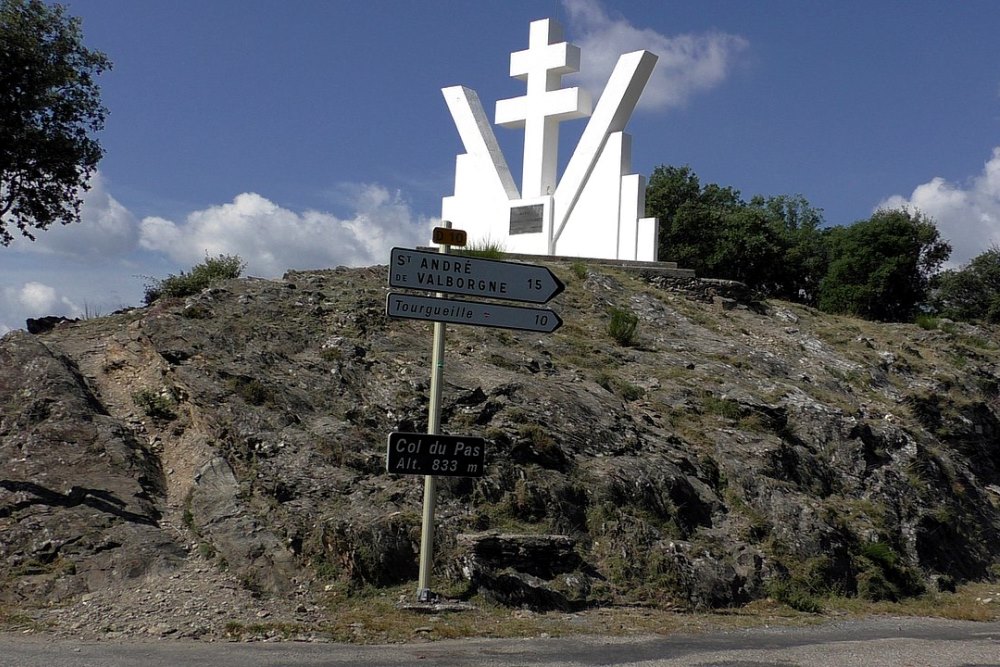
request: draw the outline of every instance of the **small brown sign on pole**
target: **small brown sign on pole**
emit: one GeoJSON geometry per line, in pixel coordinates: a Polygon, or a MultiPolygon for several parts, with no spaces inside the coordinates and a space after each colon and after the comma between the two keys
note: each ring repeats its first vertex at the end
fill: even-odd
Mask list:
{"type": "Polygon", "coordinates": [[[445,227],[434,227],[432,234],[432,239],[433,243],[438,244],[462,247],[466,246],[467,242],[467,231],[459,229],[453,229],[445,227]]]}

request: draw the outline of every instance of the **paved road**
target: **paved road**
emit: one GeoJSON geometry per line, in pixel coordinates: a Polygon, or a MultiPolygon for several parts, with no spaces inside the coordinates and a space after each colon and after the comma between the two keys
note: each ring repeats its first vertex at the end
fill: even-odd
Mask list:
{"type": "Polygon", "coordinates": [[[0,665],[7,667],[163,667],[171,666],[254,667],[285,665],[292,667],[411,667],[415,665],[505,667],[595,667],[605,665],[644,667],[698,666],[703,667],[1000,667],[1000,623],[974,623],[927,619],[901,619],[882,618],[838,623],[810,628],[772,628],[709,634],[629,639],[589,638],[506,640],[470,640],[386,646],[280,643],[237,644],[171,640],[125,643],[54,640],[43,637],[0,634],[0,665]]]}

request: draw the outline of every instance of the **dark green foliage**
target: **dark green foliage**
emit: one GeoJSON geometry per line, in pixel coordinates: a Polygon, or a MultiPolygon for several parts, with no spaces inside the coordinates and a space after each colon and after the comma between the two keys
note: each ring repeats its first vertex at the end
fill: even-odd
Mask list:
{"type": "Polygon", "coordinates": [[[612,308],[610,312],[610,320],[608,326],[609,335],[620,345],[625,346],[631,346],[635,344],[638,324],[638,317],[629,310],[621,308],[612,308]]]}
{"type": "Polygon", "coordinates": [[[994,245],[990,249],[974,258],[966,266],[959,270],[949,270],[935,276],[934,283],[933,305],[940,314],[946,317],[958,320],[981,321],[992,323],[1000,323],[1000,246],[994,245]]]}
{"type": "Polygon", "coordinates": [[[830,261],[829,268],[820,285],[819,308],[828,312],[856,315],[868,319],[887,321],[911,321],[918,307],[927,297],[930,277],[950,255],[951,246],[941,239],[934,223],[919,213],[903,210],[879,210],[870,219],[859,221],[849,227],[840,227],[830,230],[827,245],[830,261]]]}
{"type": "Polygon", "coordinates": [[[197,294],[215,282],[240,277],[246,264],[238,255],[219,255],[217,258],[206,257],[205,261],[193,267],[189,273],[172,274],[164,279],[156,279],[145,286],[144,302],[148,305],[162,297],[183,297],[197,294]]]}
{"type": "Polygon", "coordinates": [[[894,601],[923,593],[925,589],[919,573],[905,562],[890,545],[883,542],[864,543],[856,560],[858,571],[857,580],[858,596],[873,601],[885,600],[894,601]]]}
{"type": "Polygon", "coordinates": [[[701,186],[698,178],[689,167],[660,166],[655,169],[647,188],[646,215],[660,219],[659,257],[665,261],[675,261],[705,277],[739,280],[767,295],[810,302],[815,298],[816,288],[825,270],[826,263],[821,231],[822,215],[801,196],[753,197],[749,203],[742,200],[738,190],[713,184],[701,186]]]}
{"type": "Polygon", "coordinates": [[[822,605],[812,592],[799,581],[790,579],[781,580],[776,578],[771,584],[768,589],[769,596],[795,610],[806,613],[822,613],[822,605]]]}
{"type": "Polygon", "coordinates": [[[176,418],[176,414],[173,409],[174,403],[169,397],[149,389],[144,389],[136,392],[132,395],[133,403],[138,407],[148,416],[155,419],[160,419],[168,421],[176,418]]]}
{"type": "Polygon", "coordinates": [[[646,394],[644,389],[625,380],[616,377],[605,371],[598,373],[597,383],[608,391],[617,395],[626,401],[634,401],[641,398],[646,394]]]}
{"type": "Polygon", "coordinates": [[[765,292],[772,296],[809,303],[816,303],[820,281],[827,270],[828,258],[824,238],[822,211],[811,206],[802,195],[779,195],[765,198],[760,196],[753,197],[749,205],[760,209],[765,214],[780,252],[774,264],[762,267],[762,279],[771,281],[763,286],[765,292]]]}
{"type": "Polygon", "coordinates": [[[739,419],[742,413],[739,403],[731,399],[718,398],[706,391],[702,397],[702,404],[703,408],[706,413],[723,417],[727,419],[739,419]]]}
{"type": "Polygon", "coordinates": [[[657,217],[660,225],[659,258],[665,261],[673,261],[706,277],[723,277],[716,274],[718,267],[714,257],[725,215],[738,209],[742,203],[738,191],[712,184],[702,187],[698,178],[690,168],[661,165],[655,169],[649,181],[646,194],[646,212],[648,216],[657,217]]]}
{"type": "Polygon", "coordinates": [[[26,237],[34,241],[33,230],[44,230],[54,223],[66,224],[79,221],[83,192],[89,188],[88,182],[103,154],[102,147],[88,134],[102,130],[107,111],[100,103],[100,91],[93,78],[112,66],[103,53],[83,47],[79,19],[66,15],[64,7],[35,0],[0,0],[0,245],[8,245],[15,239],[6,226],[11,223],[26,237]]]}
{"type": "MultiPolygon", "coordinates": [[[[909,321],[927,299],[930,278],[950,254],[951,246],[940,238],[934,223],[917,212],[884,209],[848,227],[823,228],[822,213],[801,196],[756,196],[746,203],[737,190],[712,184],[702,185],[690,167],[659,166],[654,170],[646,192],[646,215],[660,219],[660,258],[695,270],[700,276],[741,281],[765,296],[782,298],[819,306],[823,310],[888,321],[909,321]]],[[[1000,320],[1000,296],[992,303],[976,288],[1000,282],[1000,251],[977,262],[974,273],[944,277],[941,283],[950,305],[964,318],[973,313],[991,313],[1000,320]]]]}
{"type": "Polygon", "coordinates": [[[274,396],[273,392],[268,388],[259,379],[243,376],[236,376],[227,381],[227,387],[249,404],[259,406],[269,403],[273,400],[274,396]]]}

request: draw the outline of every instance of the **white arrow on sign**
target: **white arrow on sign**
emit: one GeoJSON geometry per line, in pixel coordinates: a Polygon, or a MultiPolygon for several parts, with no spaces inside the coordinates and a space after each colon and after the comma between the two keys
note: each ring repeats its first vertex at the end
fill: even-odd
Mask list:
{"type": "Polygon", "coordinates": [[[560,327],[563,322],[556,312],[546,309],[501,305],[501,304],[430,297],[406,294],[388,293],[386,305],[386,314],[390,317],[431,321],[551,333],[560,327]]]}
{"type": "Polygon", "coordinates": [[[468,257],[397,247],[392,249],[389,270],[389,287],[406,288],[510,300],[533,303],[545,303],[564,290],[565,286],[548,268],[536,265],[468,257]]]}

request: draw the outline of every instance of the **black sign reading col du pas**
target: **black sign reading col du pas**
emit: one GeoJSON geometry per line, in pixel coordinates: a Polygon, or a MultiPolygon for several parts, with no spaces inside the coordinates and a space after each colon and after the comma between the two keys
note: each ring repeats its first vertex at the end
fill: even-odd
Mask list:
{"type": "Polygon", "coordinates": [[[484,475],[485,447],[485,440],[477,437],[463,436],[432,435],[424,433],[393,432],[389,434],[386,469],[388,473],[399,474],[412,474],[442,476],[459,476],[478,477],[484,475]]]}

